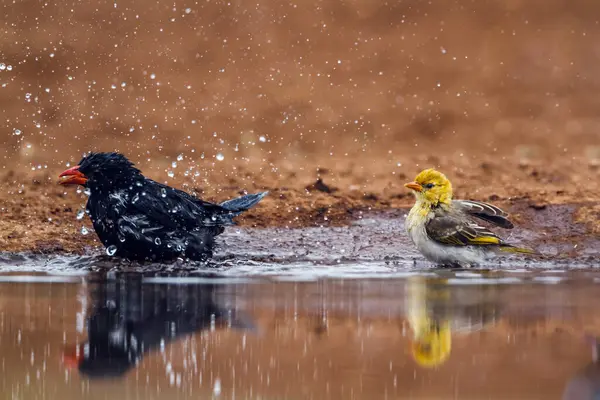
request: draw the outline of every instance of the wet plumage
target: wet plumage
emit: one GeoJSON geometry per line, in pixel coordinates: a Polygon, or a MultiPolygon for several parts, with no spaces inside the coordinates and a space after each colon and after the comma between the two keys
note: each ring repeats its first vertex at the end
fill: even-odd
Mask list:
{"type": "Polygon", "coordinates": [[[418,249],[427,259],[441,265],[462,266],[478,264],[500,251],[512,253],[534,253],[529,250],[515,247],[507,243],[491,230],[479,224],[484,222],[506,229],[513,229],[513,224],[508,218],[508,214],[497,207],[490,204],[473,201],[461,200],[452,200],[452,186],[449,180],[441,173],[433,169],[426,169],[417,175],[414,181],[404,185],[415,193],[416,201],[406,220],[406,229],[409,236],[418,249]]]}
{"type": "Polygon", "coordinates": [[[255,205],[267,194],[266,192],[244,196],[218,204],[209,203],[177,189],[161,184],[143,176],[141,172],[123,154],[113,153],[92,153],[81,160],[78,165],[62,173],[63,184],[75,184],[84,185],[90,192],[86,210],[92,221],[95,231],[109,254],[136,260],[153,260],[160,261],[183,257],[195,260],[203,260],[212,256],[214,237],[223,232],[225,226],[234,224],[233,218],[255,205]]]}

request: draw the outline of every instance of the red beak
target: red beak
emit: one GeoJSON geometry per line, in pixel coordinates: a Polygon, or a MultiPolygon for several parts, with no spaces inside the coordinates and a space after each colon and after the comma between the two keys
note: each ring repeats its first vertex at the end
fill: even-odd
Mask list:
{"type": "Polygon", "coordinates": [[[73,184],[80,185],[84,186],[88,179],[83,173],[79,172],[79,165],[73,167],[66,170],[59,175],[59,178],[62,178],[59,183],[63,185],[73,184]]]}
{"type": "Polygon", "coordinates": [[[63,357],[63,362],[66,367],[70,369],[78,368],[80,362],[83,356],[83,351],[82,346],[73,346],[64,350],[63,357]]]}

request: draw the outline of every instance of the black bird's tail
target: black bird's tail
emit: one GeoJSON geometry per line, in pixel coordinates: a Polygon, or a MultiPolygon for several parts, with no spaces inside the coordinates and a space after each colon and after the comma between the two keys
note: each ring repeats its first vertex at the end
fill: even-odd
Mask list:
{"type": "Polygon", "coordinates": [[[268,193],[267,191],[259,193],[246,195],[220,203],[220,206],[226,210],[238,215],[243,212],[251,208],[257,204],[261,199],[265,197],[268,193]]]}

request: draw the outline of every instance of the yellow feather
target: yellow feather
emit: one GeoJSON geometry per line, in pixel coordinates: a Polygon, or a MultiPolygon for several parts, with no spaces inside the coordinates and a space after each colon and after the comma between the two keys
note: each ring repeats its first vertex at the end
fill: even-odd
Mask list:
{"type": "Polygon", "coordinates": [[[540,254],[532,250],[523,248],[514,247],[510,246],[505,246],[507,247],[500,247],[500,251],[511,253],[520,253],[525,254],[540,255],[540,254]]]}
{"type": "Polygon", "coordinates": [[[498,238],[490,236],[480,236],[469,240],[469,243],[472,244],[486,245],[491,244],[500,244],[500,240],[498,238]]]}

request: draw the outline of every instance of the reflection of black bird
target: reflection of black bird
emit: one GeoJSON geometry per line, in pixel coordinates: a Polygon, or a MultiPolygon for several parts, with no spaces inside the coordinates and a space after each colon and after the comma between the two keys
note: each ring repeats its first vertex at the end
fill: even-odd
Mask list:
{"type": "Polygon", "coordinates": [[[78,165],[63,172],[61,184],[76,184],[85,186],[90,193],[86,208],[98,237],[107,249],[108,254],[138,260],[169,260],[180,256],[196,260],[202,260],[212,256],[212,249],[215,236],[223,232],[224,226],[234,224],[233,218],[257,204],[267,193],[250,194],[218,204],[206,202],[184,192],[159,183],[143,176],[125,156],[117,153],[91,153],[80,161],[78,165]]]}
{"type": "Polygon", "coordinates": [[[214,285],[182,285],[144,284],[140,278],[103,282],[92,294],[93,306],[87,326],[88,336],[87,342],[66,352],[64,358],[67,365],[78,368],[81,373],[91,378],[120,377],[140,362],[145,353],[156,350],[168,343],[195,332],[214,327],[225,322],[233,327],[244,328],[252,328],[251,324],[237,318],[235,311],[220,307],[216,301],[214,285]]]}

